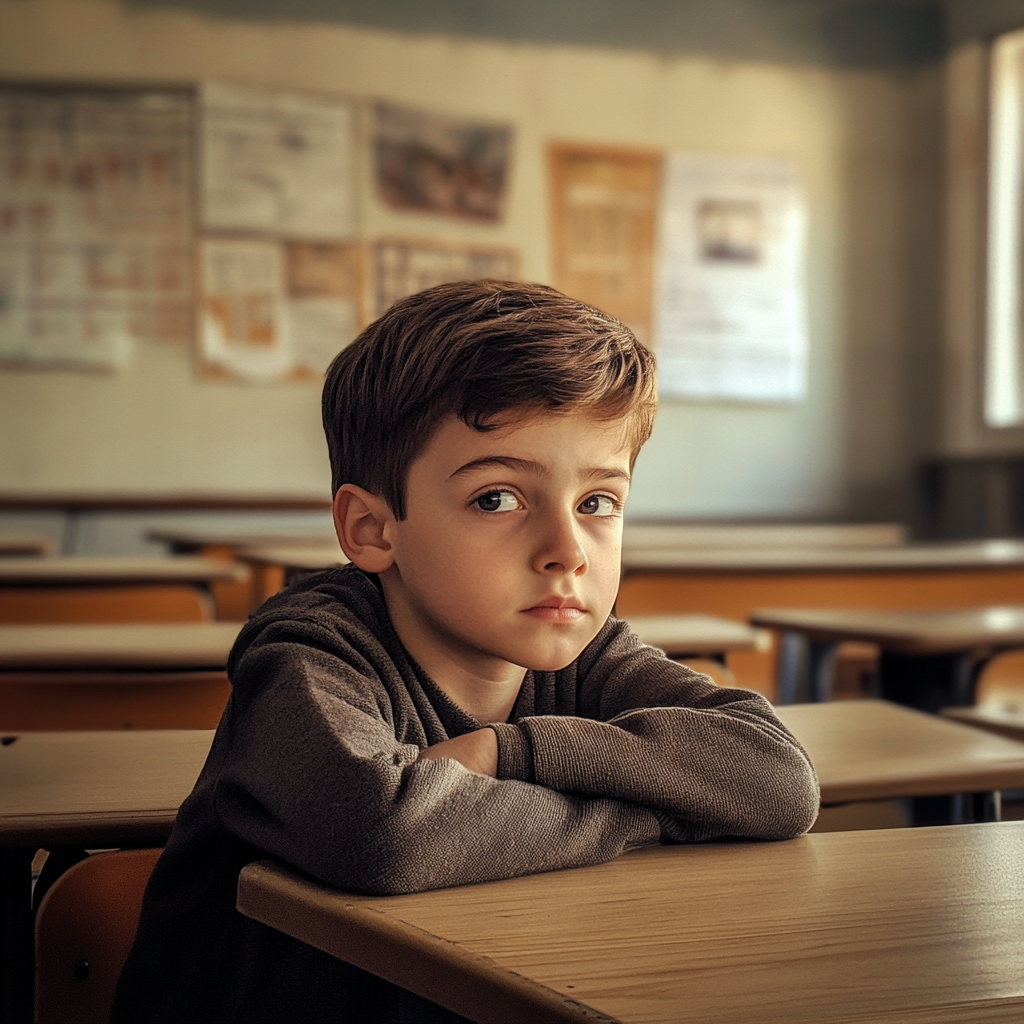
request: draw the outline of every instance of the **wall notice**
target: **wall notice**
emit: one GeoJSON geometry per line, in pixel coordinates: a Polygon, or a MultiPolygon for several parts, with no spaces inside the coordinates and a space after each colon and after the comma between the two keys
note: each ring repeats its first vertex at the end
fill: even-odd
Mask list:
{"type": "Polygon", "coordinates": [[[668,397],[793,402],[806,394],[806,336],[804,282],[805,208],[799,169],[791,160],[719,157],[674,153],[666,158],[660,227],[659,267],[657,277],[655,331],[661,393],[668,397]]]}
{"type": "Polygon", "coordinates": [[[350,104],[334,97],[206,82],[201,89],[200,126],[202,165],[201,217],[203,228],[213,231],[251,231],[318,239],[345,239],[354,236],[352,148],[353,116],[350,104]]]}
{"type": "Polygon", "coordinates": [[[122,90],[50,90],[14,87],[0,90],[0,360],[102,368],[117,366],[128,359],[136,341],[187,341],[191,335],[191,99],[189,94],[122,90]]]}
{"type": "Polygon", "coordinates": [[[643,343],[651,342],[654,245],[662,155],[646,151],[576,145],[553,145],[550,150],[554,284],[562,291],[622,319],[643,343]]]}

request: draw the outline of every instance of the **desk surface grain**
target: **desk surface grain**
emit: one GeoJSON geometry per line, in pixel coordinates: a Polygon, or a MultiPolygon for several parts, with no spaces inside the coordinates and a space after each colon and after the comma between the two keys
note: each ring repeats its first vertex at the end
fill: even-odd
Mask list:
{"type": "Polygon", "coordinates": [[[243,624],[239,622],[212,622],[206,623],[0,626],[0,670],[147,670],[174,671],[224,668],[231,648],[243,624]]]}
{"type": "Polygon", "coordinates": [[[242,912],[484,1023],[612,1020],[633,1024],[704,1024],[886,1022],[1020,1021],[1024,1010],[1024,822],[964,826],[808,835],[787,843],[659,847],[630,854],[604,865],[410,896],[367,898],[330,890],[265,861],[249,865],[239,879],[238,906],[242,912]]]}
{"type": "Polygon", "coordinates": [[[0,847],[77,843],[87,846],[114,846],[138,841],[165,842],[181,803],[192,789],[208,754],[213,736],[213,730],[24,733],[0,740],[0,847]]]}

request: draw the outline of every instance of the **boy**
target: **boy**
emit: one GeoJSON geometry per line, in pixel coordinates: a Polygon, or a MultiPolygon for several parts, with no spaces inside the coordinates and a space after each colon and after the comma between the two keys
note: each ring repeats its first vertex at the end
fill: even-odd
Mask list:
{"type": "Polygon", "coordinates": [[[229,663],[233,691],[206,765],[150,881],[136,945],[120,983],[114,1021],[374,1021],[441,1019],[446,1012],[235,912],[235,885],[242,865],[270,854],[342,890],[396,894],[601,862],[648,843],[704,841],[720,837],[789,838],[808,829],[819,806],[815,775],[803,752],[758,694],[721,688],[638,641],[611,613],[618,583],[622,513],[635,457],[651,431],[656,399],[652,357],[620,322],[544,286],[481,281],[441,286],[399,302],[336,358],[327,375],[322,406],[333,475],[335,524],[350,566],[310,577],[267,602],[241,632],[229,663]]]}

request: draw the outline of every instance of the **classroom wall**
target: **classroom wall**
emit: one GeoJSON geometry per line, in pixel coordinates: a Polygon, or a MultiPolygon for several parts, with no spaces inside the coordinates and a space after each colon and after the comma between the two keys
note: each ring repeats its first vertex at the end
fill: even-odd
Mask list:
{"type": "MultiPolygon", "coordinates": [[[[151,7],[128,9],[106,0],[0,0],[0,76],[187,81],[206,77],[392,99],[445,111],[514,122],[518,135],[506,223],[490,228],[386,211],[372,199],[369,163],[362,165],[360,220],[363,233],[472,239],[520,247],[525,277],[544,281],[549,274],[544,155],[547,140],[577,140],[733,154],[794,156],[805,174],[810,215],[807,279],[810,334],[810,386],[807,400],[795,406],[665,402],[638,469],[629,513],[635,517],[899,517],[909,514],[911,464],[934,440],[938,360],[938,268],[943,86],[940,67],[869,70],[583,47],[495,42],[308,22],[233,20],[151,7]]],[[[317,385],[307,384],[244,385],[197,379],[189,350],[154,345],[140,348],[131,364],[113,375],[23,370],[0,372],[0,491],[211,491],[323,493],[329,480],[319,421],[317,385]]]]}

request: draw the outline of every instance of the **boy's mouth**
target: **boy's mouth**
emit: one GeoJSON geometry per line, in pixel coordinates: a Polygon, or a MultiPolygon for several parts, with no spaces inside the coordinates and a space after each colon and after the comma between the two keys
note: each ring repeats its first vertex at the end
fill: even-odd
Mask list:
{"type": "Polygon", "coordinates": [[[543,621],[556,623],[576,621],[587,613],[577,600],[572,598],[552,597],[536,605],[523,610],[525,614],[543,621]]]}

